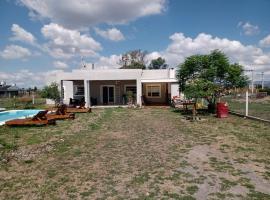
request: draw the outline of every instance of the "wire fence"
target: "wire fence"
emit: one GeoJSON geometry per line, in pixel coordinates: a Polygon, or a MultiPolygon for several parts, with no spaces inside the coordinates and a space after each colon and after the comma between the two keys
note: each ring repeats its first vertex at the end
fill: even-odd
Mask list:
{"type": "Polygon", "coordinates": [[[222,101],[226,101],[228,104],[230,112],[231,111],[245,116],[258,118],[263,120],[267,120],[270,121],[270,97],[266,92],[262,92],[252,93],[248,91],[241,91],[243,92],[238,92],[233,94],[227,95],[222,98],[222,101]]]}
{"type": "Polygon", "coordinates": [[[25,97],[14,97],[10,98],[6,97],[0,97],[0,108],[3,109],[25,109],[40,108],[44,107],[46,102],[46,99],[41,98],[25,97]]]}

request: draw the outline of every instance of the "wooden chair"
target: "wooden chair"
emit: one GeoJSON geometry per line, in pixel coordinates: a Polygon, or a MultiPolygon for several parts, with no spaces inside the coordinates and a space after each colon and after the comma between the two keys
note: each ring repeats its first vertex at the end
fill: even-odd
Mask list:
{"type": "Polygon", "coordinates": [[[90,113],[91,112],[91,108],[67,108],[67,113],[90,113]]]}
{"type": "Polygon", "coordinates": [[[71,119],[75,119],[75,114],[73,113],[67,113],[67,106],[65,104],[61,104],[63,105],[60,105],[57,109],[55,113],[51,113],[46,115],[47,118],[50,119],[58,120],[71,119]]]}
{"type": "Polygon", "coordinates": [[[54,119],[47,119],[47,116],[48,110],[44,110],[46,111],[39,111],[36,115],[31,118],[19,119],[10,120],[5,122],[6,125],[9,126],[38,126],[51,125],[55,125],[56,123],[54,119]]]}

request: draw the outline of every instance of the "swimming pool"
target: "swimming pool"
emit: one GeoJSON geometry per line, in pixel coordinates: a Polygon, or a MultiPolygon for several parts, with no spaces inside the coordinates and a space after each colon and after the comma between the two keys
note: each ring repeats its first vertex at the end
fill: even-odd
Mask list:
{"type": "Polygon", "coordinates": [[[5,123],[6,121],[14,119],[22,118],[31,117],[38,113],[38,112],[42,110],[8,110],[10,111],[6,111],[0,112],[0,125],[6,124],[5,123]]]}

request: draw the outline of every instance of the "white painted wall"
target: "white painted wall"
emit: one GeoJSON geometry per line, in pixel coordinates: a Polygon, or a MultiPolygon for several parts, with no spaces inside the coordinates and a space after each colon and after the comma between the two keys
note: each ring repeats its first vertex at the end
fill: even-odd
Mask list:
{"type": "Polygon", "coordinates": [[[57,80],[105,80],[136,80],[137,78],[141,78],[142,70],[140,69],[114,69],[112,70],[74,70],[71,72],[67,72],[59,73],[57,76],[57,80]]]}
{"type": "Polygon", "coordinates": [[[138,104],[141,108],[142,104],[141,100],[142,96],[142,85],[140,77],[139,80],[138,78],[136,82],[137,92],[137,98],[136,96],[137,102],[137,106],[138,104]]]}
{"type": "Polygon", "coordinates": [[[72,98],[73,98],[73,91],[74,93],[73,88],[73,81],[63,81],[64,96],[63,103],[65,104],[69,104],[69,99],[72,98]]]}
{"type": "Polygon", "coordinates": [[[173,96],[179,96],[180,95],[179,91],[179,87],[178,83],[172,83],[171,86],[171,98],[173,98],[173,96]]]}

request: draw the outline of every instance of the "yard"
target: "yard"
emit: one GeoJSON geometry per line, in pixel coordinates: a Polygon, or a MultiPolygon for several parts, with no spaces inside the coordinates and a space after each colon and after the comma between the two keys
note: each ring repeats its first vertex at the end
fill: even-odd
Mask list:
{"type": "Polygon", "coordinates": [[[194,122],[187,121],[179,112],[165,108],[123,109],[117,108],[115,109],[98,109],[91,113],[76,115],[75,121],[61,121],[54,126],[39,128],[12,128],[0,127],[0,150],[1,154],[0,183],[0,198],[7,199],[137,199],[270,199],[270,126],[259,122],[247,120],[233,116],[226,119],[218,119],[211,116],[204,116],[202,121],[194,122]]]}

